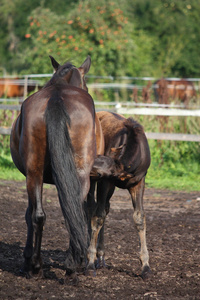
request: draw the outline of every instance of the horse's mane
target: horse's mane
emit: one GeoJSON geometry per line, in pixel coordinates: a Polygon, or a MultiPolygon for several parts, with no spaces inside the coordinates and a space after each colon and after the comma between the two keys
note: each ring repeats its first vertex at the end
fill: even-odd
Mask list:
{"type": "MultiPolygon", "coordinates": [[[[52,85],[60,81],[62,81],[62,79],[71,69],[75,67],[71,62],[67,62],[63,65],[58,67],[57,71],[53,74],[52,78],[44,85],[44,88],[52,85]]],[[[66,84],[66,81],[65,82],[66,84]]]]}
{"type": "Polygon", "coordinates": [[[66,62],[64,65],[60,66],[55,74],[57,77],[64,77],[72,68],[76,68],[75,67],[71,62],[66,62]]]}

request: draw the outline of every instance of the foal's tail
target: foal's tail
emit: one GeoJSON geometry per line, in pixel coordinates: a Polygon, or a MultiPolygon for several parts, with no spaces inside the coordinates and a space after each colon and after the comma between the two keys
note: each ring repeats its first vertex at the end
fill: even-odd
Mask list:
{"type": "Polygon", "coordinates": [[[64,106],[63,100],[59,98],[58,95],[53,95],[48,102],[47,108],[45,114],[47,133],[47,139],[51,162],[53,179],[57,189],[62,212],[68,227],[70,234],[70,245],[74,261],[80,263],[86,253],[86,243],[87,239],[85,237],[86,232],[85,229],[85,221],[82,203],[81,204],[82,196],[82,189],[77,174],[73,154],[73,150],[70,137],[69,135],[68,126],[70,126],[70,118],[64,106]]]}

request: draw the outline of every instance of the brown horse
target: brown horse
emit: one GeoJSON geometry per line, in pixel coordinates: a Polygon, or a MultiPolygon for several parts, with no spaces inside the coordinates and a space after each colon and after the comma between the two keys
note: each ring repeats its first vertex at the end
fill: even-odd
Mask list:
{"type": "MultiPolygon", "coordinates": [[[[77,74],[74,69],[69,72],[73,72],[71,77],[70,73],[68,74],[68,78],[66,78],[69,84],[80,88],[85,90],[88,91],[84,76],[89,70],[90,69],[86,70],[84,69],[85,63],[80,67],[76,69],[79,73],[78,77],[77,74]]],[[[97,155],[103,155],[105,146],[104,141],[103,133],[100,122],[95,112],[95,129],[96,143],[96,147],[97,155]]],[[[59,67],[59,63],[51,56],[50,56],[52,64],[53,67],[55,72],[57,71],[59,67]]],[[[44,87],[48,86],[50,84],[51,80],[44,86],[44,87]]],[[[88,56],[87,60],[90,60],[90,57],[88,56]]]]}
{"type": "Polygon", "coordinates": [[[127,119],[120,115],[108,112],[97,112],[97,115],[100,121],[102,127],[105,140],[105,155],[109,157],[113,157],[113,150],[118,152],[117,158],[123,167],[124,175],[119,173],[114,175],[114,177],[106,178],[105,177],[97,183],[97,203],[94,199],[94,193],[95,189],[94,185],[91,185],[90,193],[88,196],[88,207],[90,208],[91,222],[91,242],[88,251],[88,269],[95,270],[95,260],[97,255],[97,267],[102,267],[104,264],[104,229],[103,227],[106,216],[109,212],[109,202],[114,192],[116,186],[123,189],[127,189],[131,196],[134,209],[133,217],[139,236],[141,248],[140,251],[140,257],[142,265],[142,273],[141,275],[144,279],[150,271],[149,262],[149,256],[146,243],[146,226],[145,215],[143,207],[143,196],[145,185],[145,177],[150,164],[150,152],[147,140],[143,130],[142,126],[131,118],[127,119]]]}
{"type": "MultiPolygon", "coordinates": [[[[4,96],[8,98],[17,97],[23,97],[24,95],[24,90],[25,82],[23,79],[17,78],[0,78],[0,97],[4,96]]],[[[37,83],[33,81],[29,82],[28,81],[27,92],[27,93],[34,92],[37,87],[37,83]]]]}
{"type": "Polygon", "coordinates": [[[85,84],[84,76],[89,70],[91,62],[89,56],[79,68],[74,67],[71,63],[67,63],[61,66],[51,57],[52,64],[54,68],[55,72],[49,82],[39,91],[29,97],[23,102],[19,116],[13,124],[10,143],[12,157],[16,166],[26,177],[26,181],[28,196],[28,207],[26,213],[26,220],[28,229],[26,245],[24,251],[24,271],[28,278],[35,274],[42,275],[41,247],[43,226],[46,218],[42,203],[42,195],[43,183],[55,184],[58,192],[59,199],[65,222],[70,234],[70,241],[65,264],[66,268],[66,275],[73,283],[77,282],[76,268],[85,260],[88,243],[89,242],[87,232],[86,222],[83,205],[88,193],[90,185],[90,174],[96,155],[95,120],[95,113],[93,100],[87,92],[87,88],[85,84]],[[33,249],[33,233],[35,233],[35,241],[33,249]]]}
{"type": "Polygon", "coordinates": [[[179,99],[187,107],[190,99],[196,98],[196,92],[193,83],[185,79],[177,80],[168,80],[163,78],[158,80],[154,83],[155,85],[154,91],[156,99],[160,102],[158,103],[164,104],[168,103],[169,98],[173,100],[179,99]]]}

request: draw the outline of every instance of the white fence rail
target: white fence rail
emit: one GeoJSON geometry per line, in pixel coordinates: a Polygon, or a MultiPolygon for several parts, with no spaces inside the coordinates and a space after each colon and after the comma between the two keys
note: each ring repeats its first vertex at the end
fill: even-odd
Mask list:
{"type": "MultiPolygon", "coordinates": [[[[185,116],[200,117],[200,109],[180,109],[174,108],[172,108],[177,106],[170,105],[165,105],[153,103],[154,104],[144,104],[140,103],[141,107],[134,107],[139,105],[139,103],[134,104],[133,102],[126,102],[122,103],[114,102],[110,102],[94,101],[96,109],[96,111],[104,110],[108,111],[112,111],[120,114],[127,115],[147,115],[168,116],[185,116]],[[148,106],[154,106],[153,108],[148,106]]],[[[0,104],[0,109],[3,110],[15,110],[19,111],[21,107],[21,105],[17,104],[16,105],[12,104],[0,104]]],[[[1,103],[1,98],[0,101],[1,103]]]]}
{"type": "MultiPolygon", "coordinates": [[[[161,140],[181,141],[198,142],[200,142],[200,135],[185,134],[163,133],[157,133],[147,132],[145,133],[148,139],[161,140]]],[[[11,133],[11,128],[4,127],[0,127],[0,134],[5,135],[10,135],[11,133]]]]}
{"type": "MultiPolygon", "coordinates": [[[[147,115],[170,116],[191,116],[200,117],[200,110],[172,109],[174,108],[162,108],[162,106],[157,108],[151,108],[145,107],[141,108],[133,107],[134,106],[133,102],[131,105],[129,102],[125,103],[105,102],[99,101],[95,101],[96,111],[104,110],[108,111],[112,111],[120,114],[129,115],[147,115]]],[[[148,139],[163,140],[185,141],[196,142],[200,142],[200,135],[185,134],[165,133],[158,133],[146,132],[146,133],[148,139]]],[[[22,105],[17,105],[1,104],[0,109],[5,110],[15,110],[19,111],[22,105]]],[[[4,127],[0,127],[0,134],[5,135],[10,135],[11,131],[11,128],[4,127]]],[[[149,106],[149,104],[140,104],[143,106],[149,106]]]]}
{"type": "MultiPolygon", "coordinates": [[[[127,115],[144,115],[171,116],[194,117],[200,117],[200,107],[193,105],[190,106],[190,109],[184,109],[184,106],[180,104],[179,105],[169,104],[147,103],[121,102],[113,102],[95,101],[95,106],[97,111],[102,110],[112,111],[120,114],[127,115]]],[[[151,77],[122,77],[102,76],[91,76],[86,76],[89,78],[110,80],[110,83],[93,83],[87,84],[89,91],[95,89],[113,89],[117,90],[124,89],[131,89],[136,88],[141,89],[146,85],[142,85],[136,84],[137,80],[142,81],[150,81],[154,82],[157,78],[151,77]],[[114,83],[118,80],[121,83],[114,83]],[[126,80],[126,83],[122,82],[126,80]]],[[[151,133],[147,132],[146,134],[149,139],[169,140],[186,141],[200,142],[200,135],[196,135],[168,133],[151,133]]],[[[28,74],[30,75],[18,76],[18,82],[14,82],[14,75],[13,78],[13,84],[20,84],[27,88],[27,82],[35,82],[39,83],[39,78],[51,77],[53,74],[28,74]],[[37,81],[33,81],[34,77],[37,81]]],[[[19,111],[21,106],[22,105],[18,105],[23,101],[23,98],[6,99],[2,98],[0,101],[0,109],[5,110],[15,110],[19,111]],[[16,105],[14,105],[15,101],[17,101],[16,105]],[[13,104],[8,105],[9,102],[13,104]],[[6,104],[2,104],[5,102],[6,100],[6,104]]],[[[200,78],[187,78],[186,80],[190,81],[195,82],[195,89],[199,91],[199,86],[200,78]]],[[[5,135],[9,135],[12,128],[0,127],[0,134],[5,135]]],[[[167,78],[165,79],[179,81],[182,78],[167,78]]],[[[12,76],[6,76],[3,78],[12,78],[12,76]]],[[[24,92],[24,97],[26,94],[24,92]]],[[[1,77],[0,82],[1,84],[1,77]]]]}
{"type": "Polygon", "coordinates": [[[116,108],[117,113],[125,115],[127,114],[134,115],[149,115],[168,116],[187,116],[200,117],[200,110],[187,110],[175,109],[157,108],[129,108],[121,107],[117,109],[116,108]]]}

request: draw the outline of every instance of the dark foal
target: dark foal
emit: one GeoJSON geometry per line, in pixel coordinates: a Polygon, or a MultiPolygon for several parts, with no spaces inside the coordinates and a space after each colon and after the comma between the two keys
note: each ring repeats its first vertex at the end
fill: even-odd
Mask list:
{"type": "Polygon", "coordinates": [[[88,265],[90,269],[94,270],[96,257],[97,257],[97,267],[104,267],[104,222],[110,206],[109,202],[114,192],[116,186],[123,189],[127,189],[131,196],[134,210],[133,219],[139,236],[140,244],[140,258],[142,265],[142,271],[141,275],[144,279],[150,271],[149,262],[149,256],[146,243],[146,223],[143,205],[143,196],[145,185],[145,177],[150,164],[150,153],[148,143],[145,135],[142,126],[131,118],[127,119],[120,115],[108,112],[97,112],[97,115],[100,121],[105,139],[105,156],[112,157],[112,149],[121,147],[120,154],[118,158],[123,167],[124,177],[119,174],[109,178],[102,178],[97,184],[97,201],[94,200],[95,185],[91,185],[90,193],[88,196],[88,206],[90,207],[91,215],[91,242],[88,251],[88,265]]]}
{"type": "Polygon", "coordinates": [[[97,181],[103,178],[121,178],[121,180],[125,179],[128,175],[129,176],[127,172],[124,171],[124,167],[117,158],[117,156],[115,153],[122,149],[120,146],[117,150],[117,148],[112,148],[113,152],[110,157],[106,156],[100,155],[96,158],[95,159],[92,169],[90,173],[91,179],[97,181]]]}

